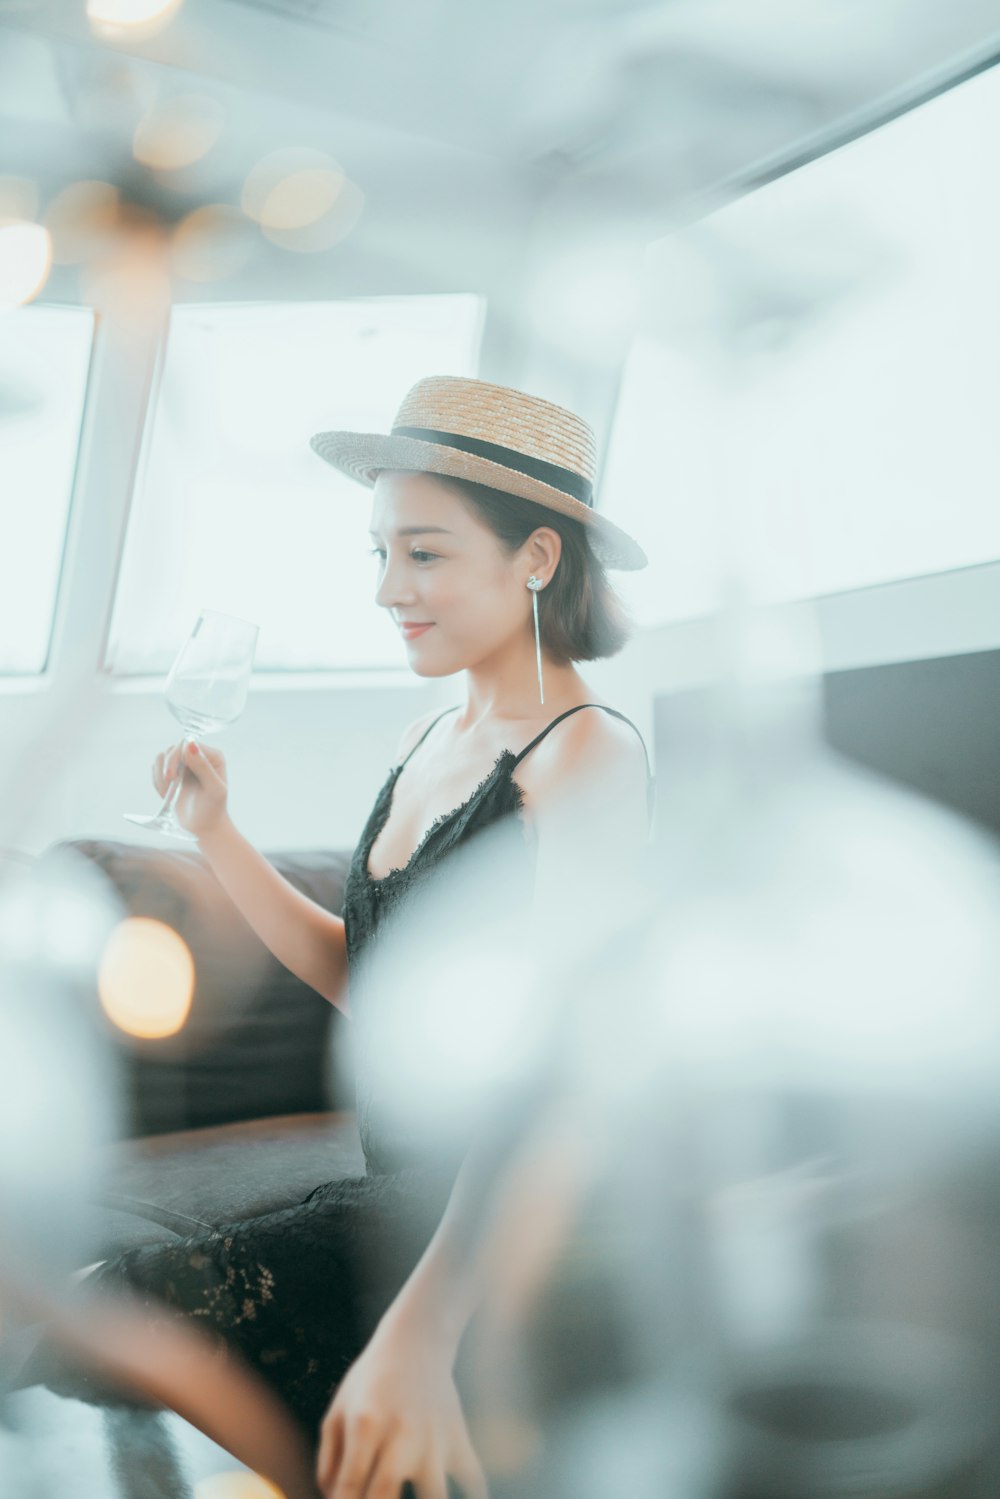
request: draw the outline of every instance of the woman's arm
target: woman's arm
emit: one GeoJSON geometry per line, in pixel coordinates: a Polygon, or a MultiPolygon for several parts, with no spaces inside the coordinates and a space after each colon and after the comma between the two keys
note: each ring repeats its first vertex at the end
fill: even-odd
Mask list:
{"type": "Polygon", "coordinates": [[[486,1479],[469,1434],[454,1379],[454,1363],[465,1329],[483,1297],[490,1245],[489,1231],[484,1232],[484,1175],[495,1190],[497,1165],[492,1141],[481,1139],[465,1156],[439,1227],[413,1272],[382,1318],[367,1345],[343,1378],[321,1425],[316,1475],[324,1499],[373,1499],[398,1495],[407,1479],[422,1499],[448,1499],[447,1478],[456,1479],[464,1499],[487,1499],[486,1479]]]}
{"type": "Polygon", "coordinates": [[[184,746],[176,745],[154,758],[153,783],[162,796],[182,777],[174,808],[182,825],[196,836],[201,850],[217,878],[247,922],[278,960],[300,979],[345,1012],[347,971],[346,940],[343,920],[295,889],[237,830],[228,813],[228,774],[224,755],[213,747],[185,741],[184,746]]]}
{"type": "MultiPolygon", "coordinates": [[[[200,849],[224,889],[263,943],[286,968],[345,1013],[350,1013],[347,995],[348,977],[344,921],[294,888],[237,829],[228,814],[228,788],[224,756],[213,748],[188,746],[183,769],[185,783],[177,807],[183,823],[197,833],[200,849]]],[[[154,783],[163,794],[180,768],[176,748],[154,764],[154,783]]],[[[427,715],[404,729],[397,758],[401,758],[427,722],[427,715]]]]}
{"type": "MultiPolygon", "coordinates": [[[[504,1213],[499,1209],[511,1180],[532,1161],[547,1110],[540,1096],[501,1129],[482,1129],[460,1170],[440,1224],[423,1256],[382,1319],[370,1343],[342,1381],[322,1425],[317,1474],[325,1499],[351,1499],[393,1493],[407,1477],[421,1493],[444,1499],[446,1474],[456,1477],[468,1495],[486,1494],[485,1481],[466,1427],[451,1372],[467,1324],[488,1293],[504,1213]]],[[[534,915],[536,936],[558,947],[580,933],[580,910],[600,910],[627,886],[647,838],[644,759],[617,735],[605,733],[591,724],[567,737],[567,750],[532,778],[531,811],[539,858],[534,915]]]]}
{"type": "Polygon", "coordinates": [[[238,830],[227,815],[199,837],[199,845],[215,875],[248,923],[276,958],[297,977],[347,1014],[347,964],[344,922],[291,885],[238,830]]]}

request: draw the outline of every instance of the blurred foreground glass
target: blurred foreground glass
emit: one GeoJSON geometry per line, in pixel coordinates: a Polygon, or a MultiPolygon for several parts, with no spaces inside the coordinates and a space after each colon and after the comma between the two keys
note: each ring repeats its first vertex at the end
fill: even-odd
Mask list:
{"type": "Polygon", "coordinates": [[[38,674],[46,668],[61,567],[63,560],[94,332],[94,318],[90,309],[36,305],[3,314],[0,342],[0,550],[0,674],[38,674]]]}
{"type": "MultiPolygon", "coordinates": [[[[166,685],[167,706],[186,732],[179,751],[181,767],[187,745],[196,741],[197,736],[214,733],[237,720],[245,706],[258,634],[258,625],[207,608],[200,613],[188,639],[181,648],[168,675],[166,685]]],[[[123,814],[129,821],[188,842],[198,839],[178,822],[175,807],[184,776],[180,771],[159,812],[153,815],[123,814]]]]}

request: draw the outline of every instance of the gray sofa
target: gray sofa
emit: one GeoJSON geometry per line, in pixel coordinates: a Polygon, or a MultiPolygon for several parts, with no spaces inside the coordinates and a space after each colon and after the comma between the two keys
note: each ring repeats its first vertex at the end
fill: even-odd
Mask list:
{"type": "MultiPolygon", "coordinates": [[[[188,945],[195,963],[195,990],[190,1017],[177,1036],[160,1040],[131,1040],[109,1025],[110,1044],[118,1056],[122,1103],[122,1138],[108,1149],[103,1186],[84,1231],[88,1263],[135,1244],[167,1241],[220,1223],[292,1205],[323,1181],[363,1173],[364,1166],[354,1118],[346,1018],[274,959],[247,925],[199,853],[103,840],[74,840],[52,846],[89,859],[107,877],[130,915],[152,917],[174,928],[188,945]]],[[[340,912],[350,851],[269,853],[267,857],[295,887],[331,911],[340,912]]]]}

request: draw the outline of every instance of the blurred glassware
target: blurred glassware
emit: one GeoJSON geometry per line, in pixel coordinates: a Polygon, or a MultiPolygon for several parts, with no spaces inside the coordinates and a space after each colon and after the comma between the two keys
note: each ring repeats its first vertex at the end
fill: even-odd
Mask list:
{"type": "Polygon", "coordinates": [[[118,1087],[94,995],[97,968],[107,940],[122,915],[118,898],[90,861],[63,849],[31,861],[3,859],[0,871],[0,1265],[29,1268],[33,1277],[52,1289],[82,1262],[85,1209],[97,1186],[96,1147],[114,1138],[118,1128],[118,1087]]]}
{"type": "MultiPolygon", "coordinates": [[[[259,627],[243,619],[206,608],[200,612],[190,634],[178,654],[167,677],[165,693],[168,707],[185,731],[180,748],[179,766],[183,767],[184,757],[188,744],[197,742],[197,736],[216,733],[239,718],[246,704],[259,627]]],[[[123,814],[130,822],[190,843],[198,840],[177,819],[175,807],[184,778],[181,768],[158,814],[123,814]]]]}

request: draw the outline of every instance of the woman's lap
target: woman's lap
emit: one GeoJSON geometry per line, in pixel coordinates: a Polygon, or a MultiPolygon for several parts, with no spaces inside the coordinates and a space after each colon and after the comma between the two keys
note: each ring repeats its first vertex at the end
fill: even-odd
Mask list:
{"type": "MultiPolygon", "coordinates": [[[[439,1220],[448,1195],[441,1184],[410,1171],[394,1175],[350,1178],[321,1185],[300,1204],[163,1244],[137,1246],[103,1263],[85,1282],[89,1292],[130,1295],[154,1321],[166,1307],[210,1335],[218,1356],[234,1349],[282,1399],[312,1441],[333,1392],[422,1253],[439,1220]]],[[[60,1393],[102,1404],[135,1404],[49,1351],[40,1350],[33,1379],[60,1393]]]]}

